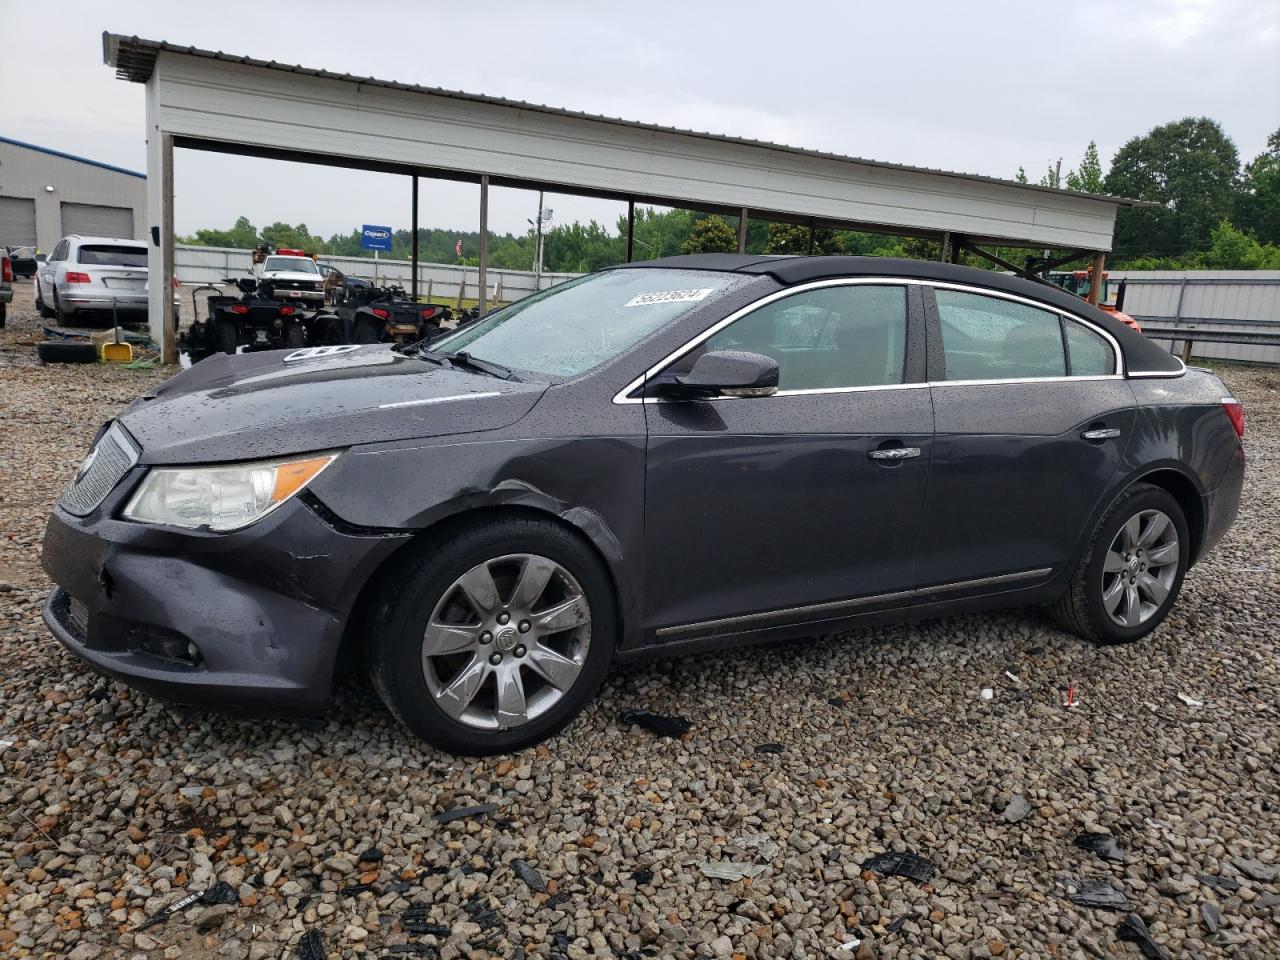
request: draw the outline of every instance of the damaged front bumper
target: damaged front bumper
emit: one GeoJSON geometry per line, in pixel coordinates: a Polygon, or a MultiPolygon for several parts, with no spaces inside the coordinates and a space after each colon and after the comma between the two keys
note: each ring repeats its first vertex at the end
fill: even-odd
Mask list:
{"type": "Polygon", "coordinates": [[[294,498],[258,523],[233,533],[216,534],[147,525],[112,519],[138,477],[130,477],[89,517],[79,519],[56,507],[46,527],[42,564],[57,585],[44,609],[44,621],[62,645],[101,672],[164,699],[237,714],[312,715],[328,704],[339,649],[360,592],[372,573],[411,534],[339,529],[321,516],[323,509],[294,498]]]}

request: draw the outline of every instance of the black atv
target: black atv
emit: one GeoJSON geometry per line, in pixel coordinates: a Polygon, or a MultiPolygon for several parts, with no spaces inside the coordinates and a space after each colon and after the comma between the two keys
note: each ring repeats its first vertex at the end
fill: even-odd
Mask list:
{"type": "Polygon", "coordinates": [[[380,287],[358,282],[344,284],[335,302],[334,316],[316,319],[319,341],[327,344],[392,342],[399,345],[422,340],[439,332],[442,325],[452,319],[452,310],[444,304],[426,304],[415,302],[402,287],[395,285],[380,287]]]}
{"type": "Polygon", "coordinates": [[[183,338],[183,345],[193,359],[216,352],[234,354],[241,346],[247,350],[296,349],[314,342],[313,331],[324,326],[331,318],[276,296],[269,282],[250,277],[224,278],[223,283],[238,288],[240,296],[224,296],[219,288],[212,286],[197,287],[192,293],[194,306],[197,293],[207,290],[216,291],[217,295],[207,297],[207,317],[204,321],[196,320],[183,338]]]}

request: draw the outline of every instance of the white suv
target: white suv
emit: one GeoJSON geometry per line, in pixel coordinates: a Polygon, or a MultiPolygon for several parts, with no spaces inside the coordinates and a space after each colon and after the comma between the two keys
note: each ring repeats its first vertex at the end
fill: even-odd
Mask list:
{"type": "Polygon", "coordinates": [[[136,318],[139,313],[145,314],[148,304],[148,253],[145,243],[131,239],[70,235],[59,241],[45,263],[39,265],[35,280],[36,307],[44,317],[56,317],[59,325],[69,323],[72,317],[82,318],[88,313],[100,320],[110,321],[114,304],[122,317],[136,318]]]}

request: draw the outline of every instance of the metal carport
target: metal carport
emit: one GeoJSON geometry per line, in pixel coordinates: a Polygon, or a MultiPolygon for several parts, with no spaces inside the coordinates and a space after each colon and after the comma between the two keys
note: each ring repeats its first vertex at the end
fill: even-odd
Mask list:
{"type": "MultiPolygon", "coordinates": [[[[712,134],[686,131],[508,100],[335,73],[104,32],[104,58],[120,78],[146,85],[147,176],[151,285],[150,327],[168,362],[177,354],[171,322],[166,324],[173,273],[172,156],[174,146],[400,173],[415,178],[426,175],[480,184],[481,296],[485,290],[488,187],[497,185],[586,195],[637,203],[691,208],[740,216],[739,245],[745,244],[746,215],[819,227],[881,231],[939,239],[945,259],[962,245],[994,243],[1097,254],[1110,250],[1116,208],[1134,201],[950,172],[885,163],[712,134]]],[[[415,201],[412,226],[416,245],[417,212],[415,201]]]]}

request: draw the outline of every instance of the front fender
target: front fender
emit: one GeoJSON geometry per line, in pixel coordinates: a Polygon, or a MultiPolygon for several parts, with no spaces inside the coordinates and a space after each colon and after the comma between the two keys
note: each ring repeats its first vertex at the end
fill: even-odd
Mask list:
{"type": "Polygon", "coordinates": [[[625,631],[620,648],[631,647],[639,638],[639,589],[643,544],[644,437],[440,440],[421,445],[353,449],[317,478],[310,491],[341,520],[358,527],[414,531],[427,536],[444,522],[498,508],[515,508],[536,511],[571,525],[595,547],[615,583],[625,631]]]}

